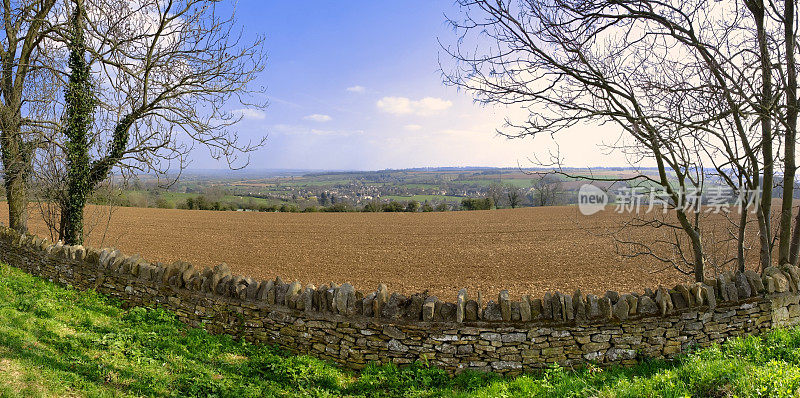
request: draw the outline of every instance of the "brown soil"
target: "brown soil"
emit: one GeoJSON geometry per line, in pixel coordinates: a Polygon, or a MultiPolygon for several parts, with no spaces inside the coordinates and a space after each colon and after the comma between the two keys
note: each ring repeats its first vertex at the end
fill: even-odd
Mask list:
{"type": "MultiPolygon", "coordinates": [[[[529,294],[540,295],[549,290],[571,292],[578,288],[585,292],[601,293],[607,290],[638,291],[661,284],[670,285],[691,279],[649,258],[625,259],[615,253],[611,238],[598,235],[620,221],[620,216],[608,211],[589,217],[581,216],[574,206],[485,211],[432,213],[314,213],[303,214],[199,211],[131,208],[117,208],[113,214],[103,245],[116,247],[128,254],[137,253],[152,261],[170,262],[181,259],[203,267],[225,262],[236,272],[264,279],[280,276],[286,281],[298,280],[304,283],[350,282],[362,291],[373,291],[381,281],[392,291],[413,292],[427,290],[443,299],[453,299],[461,287],[493,296],[501,289],[507,289],[514,295],[529,294]]],[[[31,230],[46,237],[45,225],[32,213],[31,230]]],[[[88,242],[89,246],[100,246],[104,228],[96,227],[88,242]]],[[[0,216],[7,223],[7,206],[2,204],[0,216]]]]}

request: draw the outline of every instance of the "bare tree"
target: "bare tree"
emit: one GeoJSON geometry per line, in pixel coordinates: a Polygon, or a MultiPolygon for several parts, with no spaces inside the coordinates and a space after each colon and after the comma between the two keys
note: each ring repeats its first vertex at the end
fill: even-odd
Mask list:
{"type": "Polygon", "coordinates": [[[561,203],[561,200],[564,193],[561,180],[558,176],[548,175],[543,175],[533,180],[533,184],[531,190],[531,197],[532,201],[535,206],[553,206],[561,203]]]}
{"type": "MultiPolygon", "coordinates": [[[[777,237],[779,263],[786,263],[792,258],[791,231],[791,201],[795,173],[794,146],[797,114],[796,110],[795,29],[796,10],[793,2],[751,0],[742,2],[683,2],[675,5],[640,1],[594,2],[588,9],[588,15],[616,21],[637,21],[651,34],[668,35],[681,50],[688,53],[700,79],[687,79],[678,87],[703,105],[694,111],[699,115],[705,114],[690,126],[704,139],[705,147],[715,148],[717,156],[706,152],[707,158],[714,162],[719,176],[726,180],[731,174],[744,177],[738,187],[736,178],[727,179],[730,186],[750,191],[760,190],[760,200],[755,210],[759,231],[761,268],[772,265],[773,246],[777,237]],[[779,223],[775,225],[772,219],[772,193],[775,185],[784,185],[779,223]],[[774,175],[782,170],[784,176],[781,184],[774,184],[774,175]],[[782,141],[784,147],[783,160],[775,149],[782,141]]],[[[674,66],[685,67],[687,63],[675,62],[674,66]]],[[[676,89],[665,91],[674,96],[676,89]]]]}
{"type": "Polygon", "coordinates": [[[798,85],[797,78],[796,51],[797,34],[795,24],[797,11],[795,1],[787,0],[784,2],[783,19],[783,40],[785,47],[785,84],[783,88],[785,95],[785,114],[780,118],[785,124],[784,155],[784,171],[780,225],[781,225],[780,238],[780,262],[787,261],[797,266],[800,250],[800,211],[797,216],[794,223],[794,230],[790,232],[795,184],[796,166],[796,154],[797,124],[799,112],[797,94],[798,85]]]}
{"type": "Polygon", "coordinates": [[[42,130],[52,130],[51,119],[39,117],[43,107],[47,105],[59,88],[58,79],[54,78],[52,61],[48,52],[58,50],[49,46],[46,39],[57,27],[53,15],[59,10],[55,0],[28,0],[14,1],[6,0],[2,2],[3,34],[0,38],[0,102],[0,150],[2,157],[4,184],[9,207],[9,223],[11,228],[22,233],[27,232],[28,208],[28,183],[31,173],[33,156],[42,130]]]}
{"type": "Polygon", "coordinates": [[[51,141],[51,151],[64,153],[68,160],[64,178],[69,191],[61,208],[62,236],[69,244],[80,244],[83,239],[83,209],[90,194],[117,168],[123,176],[138,173],[164,174],[172,167],[185,168],[188,153],[194,142],[207,147],[214,158],[224,160],[232,167],[244,167],[249,159],[239,159],[264,144],[263,138],[243,143],[231,128],[241,117],[225,110],[233,103],[261,109],[265,104],[250,101],[249,96],[256,92],[248,87],[263,68],[262,38],[242,45],[240,33],[234,31],[235,23],[233,16],[222,18],[216,12],[216,2],[197,0],[172,1],[146,0],[132,2],[113,0],[86,0],[86,36],[88,63],[94,65],[97,108],[91,127],[86,136],[71,134],[67,128],[51,141]]]}
{"type": "MultiPolygon", "coordinates": [[[[645,172],[615,180],[642,187],[656,187],[663,191],[676,217],[650,224],[676,231],[672,252],[690,266],[697,281],[703,280],[706,257],[700,223],[702,218],[698,208],[682,206],[689,192],[702,192],[708,177],[705,166],[709,163],[734,190],[748,193],[763,187],[756,209],[759,228],[762,267],[770,266],[772,249],[770,212],[775,156],[772,144],[780,135],[771,128],[775,88],[772,82],[774,57],[764,22],[765,5],[752,2],[744,9],[731,2],[684,1],[676,4],[638,0],[589,2],[564,0],[515,2],[509,1],[461,0],[461,18],[449,20],[459,34],[458,45],[444,48],[457,66],[446,74],[446,82],[471,91],[479,102],[528,107],[531,116],[525,121],[508,120],[501,134],[514,138],[556,133],[581,123],[614,123],[625,133],[613,148],[625,154],[633,166],[648,161],[656,165],[656,175],[645,172]]],[[[559,166],[561,158],[549,164],[559,166]]]]}
{"type": "Polygon", "coordinates": [[[523,195],[520,188],[514,185],[508,185],[506,189],[507,189],[507,196],[509,205],[511,208],[515,208],[519,207],[522,203],[523,195]]]}
{"type": "Polygon", "coordinates": [[[487,196],[491,198],[497,208],[501,207],[505,201],[506,197],[506,190],[504,186],[499,182],[494,182],[489,185],[487,192],[487,196]]]}

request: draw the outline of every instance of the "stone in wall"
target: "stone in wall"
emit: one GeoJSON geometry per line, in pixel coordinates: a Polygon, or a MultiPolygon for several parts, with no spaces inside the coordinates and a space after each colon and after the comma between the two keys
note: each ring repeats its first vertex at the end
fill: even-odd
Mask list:
{"type": "Polygon", "coordinates": [[[384,318],[397,320],[402,318],[404,315],[404,306],[408,304],[406,303],[407,299],[404,295],[395,292],[391,294],[388,301],[386,305],[383,309],[381,315],[384,318]]]}
{"type": "Polygon", "coordinates": [[[612,305],[617,303],[619,300],[620,296],[618,292],[614,291],[607,291],[605,295],[605,297],[609,298],[611,302],[612,305]]]}
{"type": "Polygon", "coordinates": [[[422,307],[422,320],[428,322],[433,321],[435,313],[436,304],[439,300],[434,296],[426,298],[425,302],[422,307]]]}
{"type": "Polygon", "coordinates": [[[660,309],[661,316],[665,316],[672,313],[674,306],[672,301],[671,296],[668,292],[664,287],[659,287],[656,292],[655,301],[660,309]]]}
{"type": "Polygon", "coordinates": [[[655,315],[659,313],[659,307],[648,295],[644,295],[639,297],[637,305],[638,313],[645,316],[655,315]]]}
{"type": "Polygon", "coordinates": [[[619,299],[613,306],[612,312],[614,318],[620,321],[624,321],[628,319],[630,310],[629,305],[627,299],[619,299]]]}
{"type": "Polygon", "coordinates": [[[500,310],[502,320],[507,321],[511,321],[511,303],[508,291],[506,290],[501,290],[498,296],[498,303],[500,310]]]}
{"type": "Polygon", "coordinates": [[[599,305],[599,300],[597,296],[592,294],[587,294],[586,300],[589,318],[593,320],[601,317],[599,305]]]}
{"type": "Polygon", "coordinates": [[[610,320],[613,314],[612,311],[613,307],[612,306],[612,301],[610,297],[606,296],[599,299],[598,302],[600,314],[601,319],[606,320],[610,320]]]}
{"type": "Polygon", "coordinates": [[[456,322],[463,322],[464,320],[466,307],[466,303],[468,300],[467,290],[463,288],[457,294],[456,322]]]}
{"type": "Polygon", "coordinates": [[[491,300],[486,304],[486,306],[483,310],[483,314],[481,319],[488,321],[502,321],[502,315],[500,305],[491,300]]]}
{"type": "Polygon", "coordinates": [[[519,302],[520,321],[524,322],[528,322],[532,320],[532,309],[531,298],[528,294],[522,297],[520,304],[519,302]]]}
{"type": "Polygon", "coordinates": [[[747,278],[753,292],[760,293],[764,293],[765,291],[764,285],[761,276],[756,273],[755,271],[751,270],[746,270],[744,273],[747,278]]]}
{"type": "Polygon", "coordinates": [[[465,306],[465,318],[464,318],[466,322],[474,322],[478,320],[479,308],[477,301],[473,300],[468,300],[465,306]]]}
{"type": "Polygon", "coordinates": [[[373,304],[373,314],[378,317],[382,312],[383,308],[388,301],[389,297],[389,293],[386,284],[379,284],[373,304]]]}
{"type": "MultiPolygon", "coordinates": [[[[410,296],[407,309],[406,310],[403,319],[409,321],[418,321],[422,319],[423,308],[428,296],[426,291],[422,293],[417,293],[410,296]]],[[[435,311],[435,305],[434,308],[435,311]]]]}

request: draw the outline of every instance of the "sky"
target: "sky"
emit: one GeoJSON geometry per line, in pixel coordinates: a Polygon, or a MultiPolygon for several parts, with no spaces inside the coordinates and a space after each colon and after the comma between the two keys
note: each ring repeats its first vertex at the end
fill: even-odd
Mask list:
{"type": "MultiPolygon", "coordinates": [[[[457,15],[458,10],[451,0],[403,1],[284,1],[240,0],[234,11],[246,38],[266,35],[267,65],[255,84],[265,88],[264,97],[254,99],[268,102],[267,109],[235,108],[230,110],[242,114],[243,120],[235,127],[242,138],[267,137],[266,146],[251,155],[249,169],[272,169],[370,170],[454,166],[533,167],[532,158],[544,159],[557,147],[549,137],[510,140],[497,134],[505,117],[519,117],[519,111],[476,105],[469,93],[443,85],[439,62],[446,68],[453,64],[442,51],[439,43],[455,43],[456,35],[447,24],[445,15],[457,15]]],[[[626,166],[624,158],[604,154],[597,144],[613,141],[619,134],[612,127],[577,126],[558,137],[558,148],[566,166],[626,166]]],[[[193,156],[192,169],[224,168],[225,164],[213,161],[199,148],[193,156]]]]}

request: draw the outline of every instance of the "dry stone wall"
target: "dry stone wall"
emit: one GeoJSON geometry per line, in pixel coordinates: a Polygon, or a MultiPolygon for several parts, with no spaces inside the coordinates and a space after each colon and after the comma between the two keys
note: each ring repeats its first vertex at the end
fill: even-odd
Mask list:
{"type": "Polygon", "coordinates": [[[356,290],[349,284],[303,285],[298,282],[286,283],[280,279],[261,281],[231,273],[225,264],[202,270],[182,261],[171,264],[149,263],[137,255],[127,256],[116,250],[52,244],[36,236],[18,234],[6,228],[0,229],[0,261],[52,281],[82,289],[94,289],[131,305],[164,307],[175,312],[184,323],[254,341],[280,345],[294,352],[309,354],[359,370],[369,362],[406,364],[420,359],[455,373],[468,369],[513,374],[558,363],[566,367],[591,362],[603,365],[632,364],[644,357],[662,358],[672,356],[692,347],[703,347],[735,336],[757,333],[776,327],[800,323],[800,275],[796,267],[768,268],[762,275],[752,272],[728,274],[700,283],[629,294],[608,292],[604,295],[548,293],[542,298],[526,296],[514,301],[505,290],[495,299],[485,301],[479,292],[475,297],[462,289],[451,303],[423,293],[407,296],[390,292],[384,284],[368,294],[356,290]]]}

